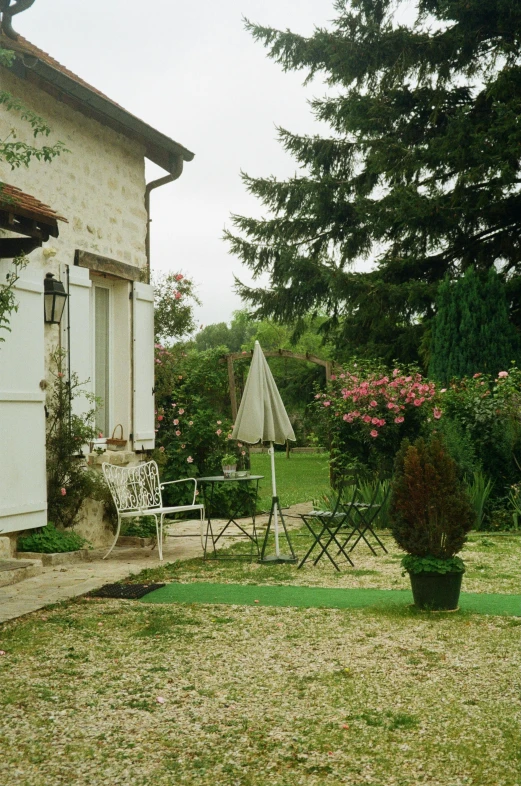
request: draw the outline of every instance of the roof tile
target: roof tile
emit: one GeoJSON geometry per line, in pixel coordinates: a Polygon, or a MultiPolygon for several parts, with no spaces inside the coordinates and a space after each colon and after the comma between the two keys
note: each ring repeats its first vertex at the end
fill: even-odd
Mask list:
{"type": "Polygon", "coordinates": [[[0,209],[12,211],[44,223],[53,223],[59,220],[68,223],[67,219],[57,213],[50,207],[33,196],[25,193],[16,187],[5,183],[0,183],[0,209]]]}

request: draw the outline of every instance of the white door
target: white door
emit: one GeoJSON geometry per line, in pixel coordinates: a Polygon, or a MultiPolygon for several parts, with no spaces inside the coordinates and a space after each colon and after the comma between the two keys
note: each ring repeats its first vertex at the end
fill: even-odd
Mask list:
{"type": "MultiPolygon", "coordinates": [[[[21,274],[15,292],[19,310],[11,315],[10,322],[11,332],[1,331],[4,342],[0,343],[0,534],[43,526],[47,523],[45,436],[45,394],[39,383],[44,380],[44,341],[43,274],[34,264],[30,264],[21,274]]],[[[5,280],[5,275],[12,265],[8,260],[0,260],[0,280],[5,280]]]]}
{"type": "Polygon", "coordinates": [[[133,288],[133,444],[134,450],[146,450],[154,448],[155,444],[154,382],[154,291],[151,285],[135,282],[133,288]]]}

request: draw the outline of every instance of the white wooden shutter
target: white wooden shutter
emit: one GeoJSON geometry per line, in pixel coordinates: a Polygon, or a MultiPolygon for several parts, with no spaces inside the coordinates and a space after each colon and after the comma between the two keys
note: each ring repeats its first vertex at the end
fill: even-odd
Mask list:
{"type": "Polygon", "coordinates": [[[70,265],[69,270],[69,298],[68,311],[70,320],[69,329],[70,353],[69,362],[70,372],[76,374],[82,387],[77,390],[78,394],[72,401],[72,412],[77,415],[83,414],[92,408],[92,405],[82,393],[91,393],[93,389],[92,382],[92,335],[90,315],[91,311],[90,294],[92,285],[88,269],[70,265]]]}
{"type": "MultiPolygon", "coordinates": [[[[0,343],[0,534],[43,526],[47,523],[45,434],[45,394],[40,385],[44,378],[44,341],[43,274],[34,264],[30,264],[21,274],[14,292],[18,305],[18,311],[11,314],[10,321],[11,332],[1,330],[4,342],[0,343]]],[[[0,280],[4,281],[11,262],[0,260],[0,280]]]]}
{"type": "Polygon", "coordinates": [[[152,449],[155,445],[154,381],[154,291],[151,285],[135,282],[133,286],[133,442],[134,450],[152,449]]]}

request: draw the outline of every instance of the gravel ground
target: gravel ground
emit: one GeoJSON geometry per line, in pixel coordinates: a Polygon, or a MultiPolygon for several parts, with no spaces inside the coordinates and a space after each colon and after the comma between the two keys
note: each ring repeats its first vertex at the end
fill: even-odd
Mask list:
{"type": "MultiPolygon", "coordinates": [[[[376,611],[180,605],[146,606],[137,602],[79,598],[0,626],[0,703],[0,783],[4,786],[106,786],[168,786],[175,784],[211,786],[357,786],[519,786],[519,638],[521,619],[463,614],[421,614],[412,609],[376,611]]],[[[521,544],[516,537],[475,535],[467,550],[466,590],[516,592],[514,558],[521,544]]],[[[378,572],[362,575],[323,568],[292,572],[293,581],[331,586],[403,586],[395,557],[366,557],[359,550],[356,568],[378,572]]],[[[233,562],[210,564],[227,581],[240,570],[249,582],[267,567],[233,562]]],[[[194,561],[158,569],[163,572],[176,571],[184,582],[207,568],[194,561]]]]}

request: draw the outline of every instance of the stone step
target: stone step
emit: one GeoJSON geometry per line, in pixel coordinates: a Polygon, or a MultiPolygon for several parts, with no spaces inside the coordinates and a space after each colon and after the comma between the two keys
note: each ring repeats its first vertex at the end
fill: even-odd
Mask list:
{"type": "Polygon", "coordinates": [[[81,549],[73,552],[45,553],[33,552],[16,552],[15,555],[18,561],[23,560],[39,561],[45,566],[65,565],[85,561],[89,559],[89,549],[81,549]]]}
{"type": "Polygon", "coordinates": [[[32,560],[10,559],[0,559],[0,587],[11,585],[40,574],[42,573],[43,569],[42,561],[40,559],[32,560]]]}

